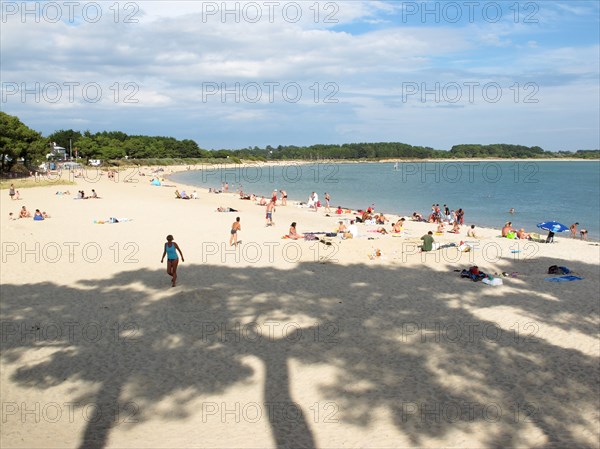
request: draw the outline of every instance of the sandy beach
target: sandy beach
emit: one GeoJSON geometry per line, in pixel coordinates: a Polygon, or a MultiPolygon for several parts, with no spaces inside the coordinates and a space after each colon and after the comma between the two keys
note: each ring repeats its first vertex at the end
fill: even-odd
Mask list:
{"type": "Polygon", "coordinates": [[[419,252],[420,237],[437,226],[408,220],[400,238],[374,232],[379,226],[358,224],[360,238],[343,240],[333,237],[318,241],[282,239],[294,220],[300,233],[333,231],[339,219],[353,219],[353,214],[327,216],[323,207],[316,213],[292,203],[275,208],[273,227],[266,227],[265,209],[232,193],[218,194],[164,180],[169,187],[150,186],[150,176],[119,176],[113,181],[104,176],[76,179],[77,185],[22,189],[21,200],[10,201],[7,191],[2,191],[0,230],[2,248],[1,287],[1,347],[0,394],[2,398],[1,448],[100,448],[440,448],[599,448],[600,343],[599,338],[600,246],[559,234],[554,245],[500,238],[498,229],[478,229],[478,239],[466,237],[467,226],[458,234],[433,235],[437,242],[448,247],[427,253],[419,252]],[[179,263],[177,287],[172,287],[161,258],[167,233],[173,235],[186,260],[179,263]],[[492,286],[460,277],[460,270],[473,266],[502,280],[502,285],[492,286]],[[582,281],[547,282],[551,265],[566,266],[582,281]],[[39,208],[52,216],[48,220],[8,219],[10,211],[16,215],[24,204],[32,212],[39,208]],[[240,216],[239,246],[229,246],[231,224],[240,216]],[[198,192],[198,200],[175,200],[175,189],[198,192]],[[94,188],[101,199],[75,200],[81,188],[89,195],[94,188]],[[461,240],[471,242],[469,253],[456,249],[461,240]],[[232,207],[240,212],[218,213],[217,207],[232,207]]]}

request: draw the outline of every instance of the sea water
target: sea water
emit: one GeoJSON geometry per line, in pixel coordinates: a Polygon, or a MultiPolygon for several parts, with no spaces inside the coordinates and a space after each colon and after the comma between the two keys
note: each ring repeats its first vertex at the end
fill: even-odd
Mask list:
{"type": "MultiPolygon", "coordinates": [[[[331,207],[366,208],[373,205],[377,211],[410,216],[415,210],[427,218],[432,204],[447,205],[451,210],[465,209],[465,224],[499,228],[507,221],[512,221],[513,227],[531,232],[539,231],[535,226],[540,222],[554,220],[569,226],[576,221],[580,223],[579,229],[587,229],[592,240],[600,239],[600,161],[533,161],[416,162],[382,163],[314,163],[302,164],[290,162],[279,166],[265,166],[253,165],[244,168],[228,165],[219,167],[207,166],[201,171],[180,172],[170,177],[173,181],[201,187],[220,187],[227,181],[230,193],[241,189],[246,193],[269,198],[274,189],[285,189],[289,200],[307,202],[310,193],[316,191],[323,205],[325,191],[331,196],[331,207]]],[[[224,206],[237,206],[227,203],[224,199],[224,206]]]]}

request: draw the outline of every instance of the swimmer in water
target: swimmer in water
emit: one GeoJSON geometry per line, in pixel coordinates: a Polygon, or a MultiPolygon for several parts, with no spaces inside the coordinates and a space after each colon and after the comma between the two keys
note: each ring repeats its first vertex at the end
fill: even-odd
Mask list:
{"type": "Polygon", "coordinates": [[[509,211],[510,214],[514,214],[515,213],[515,209],[513,208],[512,207],[509,211]]]}

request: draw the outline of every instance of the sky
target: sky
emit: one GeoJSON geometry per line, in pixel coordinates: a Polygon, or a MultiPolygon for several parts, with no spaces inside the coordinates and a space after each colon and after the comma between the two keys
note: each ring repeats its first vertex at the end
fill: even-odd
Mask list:
{"type": "Polygon", "coordinates": [[[235,149],[259,146],[333,144],[364,142],[399,142],[448,150],[454,145],[503,143],[539,146],[548,151],[600,149],[600,1],[448,1],[179,1],[17,2],[1,0],[0,31],[1,111],[18,116],[26,125],[46,135],[61,129],[122,131],[131,135],[156,135],[195,140],[203,149],[235,149]]]}

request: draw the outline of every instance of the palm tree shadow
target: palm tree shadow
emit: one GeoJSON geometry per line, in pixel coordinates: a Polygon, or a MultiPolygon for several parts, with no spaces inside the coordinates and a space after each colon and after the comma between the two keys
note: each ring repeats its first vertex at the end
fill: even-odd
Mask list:
{"type": "MultiPolygon", "coordinates": [[[[367,428],[376,419],[373,411],[382,406],[391,411],[396,428],[418,446],[433,438],[443,438],[456,429],[467,432],[477,423],[490,424],[486,439],[490,447],[517,445],[518,438],[508,438],[534,426],[544,435],[546,444],[592,447],[571,429],[590,426],[585,410],[593,409],[598,388],[597,359],[578,350],[561,347],[542,339],[516,338],[506,330],[473,314],[471,303],[482,288],[447,273],[433,273],[433,282],[423,285],[419,269],[385,267],[321,265],[306,263],[291,271],[256,267],[239,269],[217,266],[185,266],[177,289],[168,289],[163,271],[143,269],[121,273],[108,279],[69,287],[48,283],[2,286],[2,362],[13,383],[42,390],[75,380],[99,388],[75,391],[73,403],[93,402],[100,415],[86,423],[79,447],[105,448],[119,411],[135,402],[137,425],[156,415],[180,420],[195,415],[194,401],[208,395],[221,394],[237,384],[256,382],[254,369],[244,361],[247,356],[257,357],[266,366],[262,392],[275,447],[317,447],[315,435],[306,418],[301,397],[294,398],[290,387],[289,360],[333,366],[338,374],[335,382],[320,382],[322,397],[334,398],[344,424],[367,428]],[[301,338],[288,334],[250,338],[240,329],[272,318],[280,323],[301,323],[301,338]],[[461,415],[459,419],[447,419],[448,404],[497,404],[505,413],[491,424],[483,414],[461,415]],[[436,326],[464,326],[467,322],[479,329],[496,330],[493,338],[478,332],[466,340],[436,332],[436,326]],[[442,298],[438,281],[462,296],[469,307],[459,307],[442,298]],[[30,350],[49,349],[52,354],[37,364],[25,363],[30,350]],[[50,341],[46,336],[51,323],[73,331],[50,341]],[[278,296],[273,291],[273,281],[284,278],[289,294],[278,296]],[[167,412],[155,405],[170,397],[178,397],[167,412]],[[525,409],[526,419],[515,419],[510,407],[525,409]],[[433,405],[447,411],[436,415],[426,411],[433,405]]],[[[594,336],[578,311],[598,311],[597,302],[578,291],[576,285],[564,287],[562,299],[548,287],[545,295],[553,295],[571,312],[568,320],[554,302],[530,294],[526,282],[497,301],[533,311],[541,324],[577,327],[584,334],[594,336]]]]}

